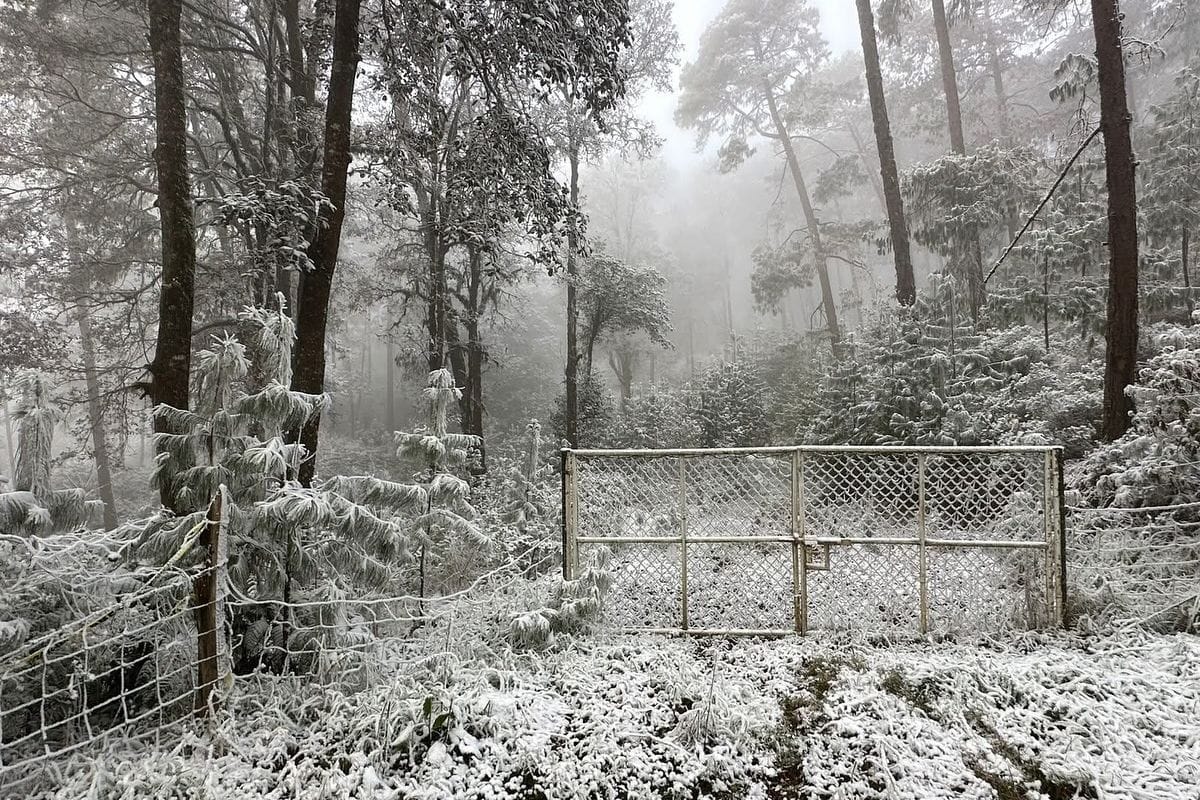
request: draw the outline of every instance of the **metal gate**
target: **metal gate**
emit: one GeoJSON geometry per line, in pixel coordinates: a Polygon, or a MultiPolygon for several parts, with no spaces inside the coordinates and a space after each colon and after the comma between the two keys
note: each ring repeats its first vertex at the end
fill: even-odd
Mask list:
{"type": "Polygon", "coordinates": [[[1061,625],[1065,603],[1064,512],[1060,447],[888,447],[798,446],[794,447],[661,450],[562,450],[564,577],[576,579],[601,547],[609,550],[612,583],[605,601],[605,619],[618,628],[646,631],[739,634],[801,633],[816,628],[978,633],[1061,625]]]}

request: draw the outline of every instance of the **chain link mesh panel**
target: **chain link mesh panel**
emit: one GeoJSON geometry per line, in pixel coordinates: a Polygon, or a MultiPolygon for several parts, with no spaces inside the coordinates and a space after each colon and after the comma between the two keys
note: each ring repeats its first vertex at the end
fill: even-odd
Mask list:
{"type": "Polygon", "coordinates": [[[616,627],[721,632],[788,632],[820,627],[882,631],[982,632],[1059,623],[1062,537],[1057,457],[1050,448],[859,448],[799,447],[701,451],[569,451],[567,541],[569,567],[594,547],[608,546],[613,552],[613,585],[606,616],[616,627]]]}

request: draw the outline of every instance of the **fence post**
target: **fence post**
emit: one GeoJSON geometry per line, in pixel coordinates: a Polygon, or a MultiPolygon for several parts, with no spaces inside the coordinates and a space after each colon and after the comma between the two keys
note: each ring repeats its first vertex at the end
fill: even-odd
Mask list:
{"type": "Polygon", "coordinates": [[[1067,547],[1067,514],[1065,492],[1064,452],[1062,447],[1056,447],[1055,452],[1055,462],[1057,474],[1057,494],[1059,518],[1058,523],[1059,575],[1059,616],[1058,623],[1059,627],[1065,627],[1069,617],[1067,547]]]}
{"type": "Polygon", "coordinates": [[[560,450],[561,458],[561,497],[562,519],[562,570],[564,580],[572,580],[575,576],[575,561],[577,557],[576,542],[577,532],[577,488],[575,480],[577,462],[574,452],[567,448],[560,450]]]}
{"type": "Polygon", "coordinates": [[[686,458],[678,457],[679,473],[678,494],[680,513],[681,590],[681,629],[686,632],[689,628],[688,607],[688,543],[687,539],[688,527],[686,473],[686,458]]]}
{"type": "Polygon", "coordinates": [[[922,635],[926,634],[928,630],[928,588],[926,534],[926,456],[923,452],[917,455],[918,465],[918,504],[917,508],[918,522],[919,574],[919,630],[922,635]]]}
{"type": "Polygon", "coordinates": [[[212,695],[220,680],[220,651],[219,642],[222,626],[220,602],[220,571],[222,567],[224,503],[225,486],[221,484],[210,503],[198,543],[206,551],[203,571],[193,580],[193,610],[197,631],[197,661],[198,675],[194,709],[198,716],[206,716],[213,706],[212,695]]]}
{"type": "Polygon", "coordinates": [[[805,454],[803,450],[798,449],[796,459],[796,476],[794,489],[798,511],[797,528],[800,540],[799,565],[800,605],[800,632],[805,635],[809,628],[809,604],[807,580],[808,576],[808,556],[807,545],[803,543],[807,535],[807,527],[804,471],[805,467],[805,454]]]}
{"type": "Polygon", "coordinates": [[[803,549],[803,560],[807,563],[807,548],[801,543],[804,536],[803,529],[802,508],[800,502],[800,480],[802,465],[802,453],[797,449],[792,451],[791,466],[791,514],[790,527],[791,533],[794,631],[802,635],[805,631],[804,583],[801,574],[801,552],[803,549]]]}

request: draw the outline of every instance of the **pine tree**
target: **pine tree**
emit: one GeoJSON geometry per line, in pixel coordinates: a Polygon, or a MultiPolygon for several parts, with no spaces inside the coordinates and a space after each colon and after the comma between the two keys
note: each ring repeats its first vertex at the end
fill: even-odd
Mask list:
{"type": "Polygon", "coordinates": [[[172,496],[178,515],[165,510],[144,525],[136,551],[142,557],[164,563],[196,536],[212,496],[223,486],[227,489],[229,572],[231,589],[241,601],[234,622],[236,668],[244,672],[263,663],[274,670],[310,668],[312,659],[295,660],[296,653],[316,652],[318,642],[345,632],[345,604],[323,602],[372,594],[397,594],[419,537],[420,512],[428,507],[428,487],[363,476],[333,476],[304,487],[299,479],[303,462],[311,456],[301,444],[285,442],[284,435],[311,420],[326,404],[325,397],[289,390],[294,328],[280,298],[276,309],[247,308],[241,315],[260,363],[255,375],[266,380],[262,388],[247,392],[252,367],[244,345],[235,336],[215,337],[210,346],[196,354],[192,411],[158,405],[154,415],[176,433],[158,433],[159,454],[154,478],[161,491],[172,496]],[[184,472],[172,472],[178,463],[194,464],[184,472]]]}
{"type": "Polygon", "coordinates": [[[14,381],[17,390],[22,395],[15,417],[17,421],[17,444],[12,491],[0,493],[0,533],[28,536],[65,532],[84,527],[92,509],[100,501],[87,501],[83,489],[52,489],[50,470],[54,429],[63,417],[62,412],[52,401],[43,378],[35,373],[28,373],[14,381]]]}
{"type": "Polygon", "coordinates": [[[469,502],[470,486],[466,481],[454,474],[453,469],[467,464],[469,451],[482,445],[478,436],[448,433],[448,411],[462,396],[462,389],[456,386],[451,370],[443,368],[430,372],[424,395],[428,404],[428,427],[411,433],[396,432],[397,455],[404,459],[414,460],[423,465],[421,489],[424,496],[424,509],[414,522],[415,537],[419,545],[419,595],[423,603],[431,588],[444,588],[465,576],[474,565],[479,549],[491,543],[473,522],[475,511],[469,502]],[[439,567],[440,585],[432,587],[428,578],[439,567]]]}

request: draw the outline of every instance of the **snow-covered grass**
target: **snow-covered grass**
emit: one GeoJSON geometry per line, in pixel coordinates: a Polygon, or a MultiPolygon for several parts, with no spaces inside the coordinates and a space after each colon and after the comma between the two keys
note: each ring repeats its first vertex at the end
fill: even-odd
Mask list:
{"type": "Polygon", "coordinates": [[[539,654],[492,653],[487,659],[436,657],[408,662],[391,678],[353,695],[294,679],[254,679],[271,684],[241,683],[230,714],[169,743],[116,745],[94,760],[70,765],[56,797],[337,798],[674,798],[729,797],[969,798],[1074,797],[1196,800],[1200,792],[1200,638],[1133,633],[1103,637],[1032,633],[989,641],[885,643],[825,635],[763,640],[604,635],[561,640],[557,649],[539,654]]]}

